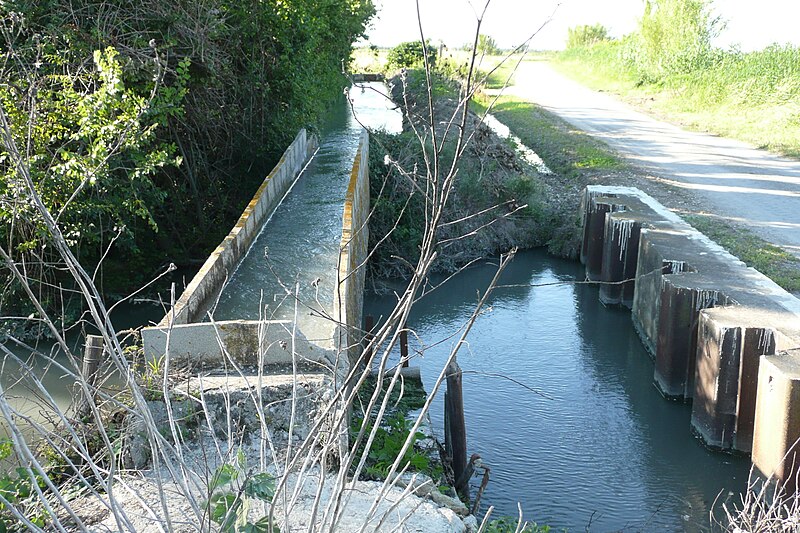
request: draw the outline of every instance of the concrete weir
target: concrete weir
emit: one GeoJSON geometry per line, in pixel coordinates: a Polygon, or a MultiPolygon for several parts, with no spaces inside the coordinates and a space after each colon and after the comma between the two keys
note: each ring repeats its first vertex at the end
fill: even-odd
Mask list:
{"type": "Polygon", "coordinates": [[[800,302],[759,272],[747,266],[640,190],[626,187],[589,186],[584,192],[581,207],[583,238],[581,256],[589,280],[601,282],[600,297],[605,304],[620,304],[632,309],[632,319],[644,345],[654,358],[654,383],[666,398],[692,401],[691,429],[711,448],[749,453],[761,474],[785,481],[796,478],[796,471],[786,465],[796,464],[794,445],[800,436],[800,350],[793,350],[800,345],[800,302]]]}

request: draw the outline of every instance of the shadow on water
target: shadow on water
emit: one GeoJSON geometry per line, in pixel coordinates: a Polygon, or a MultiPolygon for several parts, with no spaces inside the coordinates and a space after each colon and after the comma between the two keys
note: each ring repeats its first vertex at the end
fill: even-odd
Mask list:
{"type": "MultiPolygon", "coordinates": [[[[691,436],[689,426],[690,406],[664,400],[652,385],[653,365],[635,333],[627,310],[603,308],[595,286],[573,283],[584,278],[582,267],[576,263],[555,259],[540,251],[520,252],[502,278],[498,289],[490,303],[490,311],[478,320],[469,337],[469,346],[458,355],[464,373],[464,392],[470,453],[479,453],[493,470],[483,506],[495,505],[500,514],[517,515],[517,501],[521,501],[526,519],[579,531],[590,525],[592,531],[626,530],[641,531],[698,531],[709,524],[709,508],[719,493],[744,489],[750,463],[745,459],[710,452],[691,436]],[[512,377],[547,396],[536,394],[501,376],[512,377]]],[[[412,339],[411,349],[422,352],[412,363],[420,366],[425,384],[433,383],[455,339],[432,346],[466,323],[478,298],[476,291],[486,287],[496,267],[489,265],[471,268],[419,302],[408,321],[427,348],[412,339]]],[[[370,295],[365,303],[365,314],[385,315],[393,298],[370,295]]],[[[437,398],[431,414],[435,427],[442,428],[442,398],[437,398]]]]}

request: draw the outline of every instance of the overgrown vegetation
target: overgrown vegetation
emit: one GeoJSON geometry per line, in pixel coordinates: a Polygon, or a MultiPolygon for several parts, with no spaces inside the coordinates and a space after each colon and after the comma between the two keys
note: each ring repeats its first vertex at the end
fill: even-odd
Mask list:
{"type": "MultiPolygon", "coordinates": [[[[8,470],[0,476],[0,500],[4,503],[0,503],[0,531],[19,531],[18,522],[5,503],[24,510],[31,523],[38,527],[44,527],[47,520],[46,511],[39,500],[34,485],[41,491],[47,488],[41,475],[30,476],[26,468],[18,467],[13,470],[8,470]]],[[[3,438],[0,442],[0,461],[4,462],[10,459],[13,453],[12,441],[3,438]]]]}
{"type": "MultiPolygon", "coordinates": [[[[796,46],[775,44],[763,50],[746,53],[734,49],[725,51],[712,47],[712,40],[722,26],[721,21],[710,14],[707,0],[650,0],[636,32],[621,39],[584,41],[576,38],[565,51],[556,57],[556,66],[591,87],[615,91],[662,114],[695,128],[738,138],[764,148],[795,157],[800,157],[800,74],[800,50],[796,46]]],[[[581,34],[580,28],[574,28],[575,34],[581,34]]]]}
{"type": "Polygon", "coordinates": [[[604,40],[608,39],[608,30],[601,24],[593,25],[581,25],[574,27],[568,29],[567,49],[572,49],[591,46],[604,40]]]}
{"type": "MultiPolygon", "coordinates": [[[[99,265],[97,280],[111,295],[124,293],[152,278],[163,264],[194,264],[219,242],[259,183],[300,127],[313,126],[346,82],[340,67],[375,10],[370,0],[292,0],[285,2],[187,2],[178,8],[171,2],[108,2],[53,0],[41,1],[13,0],[0,6],[3,60],[0,70],[0,104],[8,122],[8,135],[24,150],[36,193],[57,218],[68,244],[90,271],[99,265]]],[[[21,201],[25,186],[5,141],[0,157],[0,237],[13,258],[27,264],[43,303],[50,309],[70,308],[71,301],[61,301],[58,287],[69,280],[51,268],[47,275],[42,267],[56,258],[33,207],[21,201]]],[[[4,276],[0,315],[27,315],[32,310],[20,305],[19,287],[4,276]]]]}
{"type": "Polygon", "coordinates": [[[515,246],[528,247],[543,245],[550,239],[557,213],[546,201],[546,188],[535,169],[518,157],[512,145],[498,137],[470,111],[464,123],[470,146],[459,151],[456,143],[460,127],[448,122],[463,95],[468,69],[450,60],[439,61],[429,78],[420,69],[408,69],[390,80],[394,102],[407,107],[403,133],[395,135],[376,133],[371,136],[370,159],[371,200],[374,210],[370,220],[370,245],[374,250],[370,263],[371,274],[376,278],[405,277],[409,275],[408,265],[419,257],[419,249],[424,236],[426,193],[414,187],[418,174],[426,172],[428,164],[418,141],[418,123],[430,118],[428,95],[429,83],[437,127],[435,132],[425,130],[425,147],[438,150],[443,168],[449,168],[458,160],[458,172],[443,219],[438,229],[441,241],[434,270],[451,271],[477,258],[507,250],[515,246]],[[412,170],[405,176],[397,166],[412,170]]]}
{"type": "Polygon", "coordinates": [[[402,43],[390,49],[386,57],[386,68],[389,70],[404,68],[420,68],[424,67],[427,55],[427,62],[431,67],[435,66],[437,55],[437,50],[431,42],[427,42],[423,45],[423,41],[412,41],[402,43]]]}
{"type": "Polygon", "coordinates": [[[224,463],[218,467],[209,481],[207,489],[210,496],[204,505],[212,521],[218,524],[222,533],[280,533],[280,529],[274,524],[269,515],[262,516],[252,523],[249,515],[251,503],[258,501],[270,503],[275,494],[276,482],[273,476],[266,472],[254,473],[248,466],[244,453],[239,449],[234,461],[224,463]]]}
{"type": "Polygon", "coordinates": [[[539,525],[535,523],[520,522],[518,518],[508,517],[502,517],[488,522],[482,533],[549,533],[554,530],[549,525],[539,525]]]}
{"type": "MultiPolygon", "coordinates": [[[[367,452],[363,446],[356,451],[359,459],[367,453],[365,468],[362,475],[365,479],[383,480],[409,437],[413,422],[407,418],[410,412],[422,408],[427,395],[419,380],[405,380],[402,387],[396,387],[389,391],[385,380],[381,386],[381,399],[388,394],[389,411],[383,417],[375,431],[375,439],[367,452]]],[[[435,479],[442,477],[442,467],[433,463],[427,451],[419,448],[418,441],[426,437],[422,432],[415,431],[411,439],[411,444],[403,455],[402,466],[407,466],[410,471],[423,473],[435,479]]],[[[371,431],[377,421],[376,412],[367,412],[362,408],[369,403],[369,397],[378,386],[377,379],[371,378],[362,385],[351,423],[350,433],[353,440],[364,425],[365,431],[371,431]]]]}
{"type": "MultiPolygon", "coordinates": [[[[494,104],[490,112],[507,126],[528,146],[532,147],[547,163],[551,170],[564,177],[574,179],[586,172],[601,172],[625,168],[625,163],[609,150],[607,146],[536,105],[514,96],[500,96],[494,104]]],[[[474,101],[476,111],[483,112],[494,99],[480,94],[474,101]]]]}

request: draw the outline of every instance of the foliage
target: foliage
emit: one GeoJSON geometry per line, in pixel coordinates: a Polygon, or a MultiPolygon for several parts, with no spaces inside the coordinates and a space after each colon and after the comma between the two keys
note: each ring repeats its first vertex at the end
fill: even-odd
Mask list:
{"type": "Polygon", "coordinates": [[[490,36],[484,34],[480,34],[478,38],[477,46],[477,50],[478,54],[483,55],[496,55],[500,53],[499,49],[494,38],[490,36]]]}
{"type": "Polygon", "coordinates": [[[591,87],[620,93],[664,116],[690,127],[740,139],[789,156],[800,157],[800,112],[795,104],[800,97],[800,47],[774,44],[762,50],[744,53],[736,49],[724,50],[714,48],[711,43],[723,25],[719,19],[712,17],[707,0],[650,0],[636,32],[620,40],[606,40],[589,47],[571,47],[557,57],[558,67],[591,87]]]}
{"type": "Polygon", "coordinates": [[[525,522],[522,528],[519,528],[519,519],[511,517],[501,517],[501,518],[490,520],[482,532],[487,533],[549,533],[554,530],[549,525],[539,525],[535,523],[531,523],[525,522]]]}
{"type": "MultiPolygon", "coordinates": [[[[18,467],[12,471],[8,471],[0,475],[0,496],[4,501],[18,509],[24,509],[27,518],[36,526],[44,528],[46,516],[45,510],[41,506],[34,487],[34,483],[41,490],[46,489],[43,478],[37,474],[33,478],[26,468],[18,467]]],[[[0,532],[13,531],[25,531],[25,525],[20,523],[7,507],[5,503],[0,503],[0,532]]],[[[3,438],[0,442],[0,461],[4,462],[10,458],[13,452],[12,441],[3,438]]]]}
{"type": "Polygon", "coordinates": [[[598,23],[593,25],[580,25],[568,29],[568,35],[566,48],[571,49],[584,47],[588,47],[608,39],[608,31],[606,27],[598,23]]]}
{"type": "MultiPolygon", "coordinates": [[[[0,25],[4,60],[0,69],[0,104],[9,118],[17,141],[47,207],[57,214],[73,249],[91,272],[109,247],[100,275],[116,294],[126,292],[150,279],[165,258],[177,264],[194,264],[218,244],[272,165],[301,127],[313,127],[347,82],[340,69],[375,10],[371,0],[290,0],[278,2],[206,0],[187,0],[176,10],[174,2],[95,2],[91,0],[13,0],[0,5],[0,25]]],[[[0,215],[3,219],[3,239],[29,263],[48,264],[39,221],[27,218],[31,206],[16,201],[21,183],[7,157],[0,159],[0,215]]],[[[44,287],[58,287],[63,279],[34,272],[44,287]]],[[[62,308],[50,289],[42,290],[44,303],[51,308],[62,308]]],[[[1,304],[14,305],[16,291],[5,291],[1,304]]],[[[21,314],[25,309],[4,309],[3,315],[21,314]]]]}
{"type": "MultiPolygon", "coordinates": [[[[117,50],[108,48],[93,54],[95,69],[82,77],[80,86],[69,74],[57,73],[59,61],[39,67],[53,72],[38,79],[37,85],[25,91],[11,85],[0,85],[0,100],[10,123],[11,136],[17,148],[24,147],[32,155],[26,156],[27,170],[39,196],[58,216],[63,235],[71,247],[98,249],[116,234],[120,235],[117,246],[128,254],[137,251],[132,232],[140,222],[155,230],[154,210],[164,201],[165,193],[155,187],[151,177],[165,165],[178,165],[174,145],[158,141],[155,136],[158,125],[174,109],[180,106],[185,94],[185,76],[168,92],[162,92],[151,102],[125,86],[117,50]]],[[[12,157],[12,145],[8,139],[0,149],[0,158],[4,163],[0,177],[0,231],[3,242],[13,242],[17,252],[40,249],[46,241],[46,230],[30,205],[20,204],[17,200],[26,185],[12,157]]],[[[179,67],[184,74],[189,67],[186,61],[179,67]]],[[[23,74],[5,72],[6,78],[23,74]]]]}
{"type": "MultiPolygon", "coordinates": [[[[407,419],[408,413],[424,406],[427,396],[420,380],[406,379],[401,387],[398,383],[389,393],[388,388],[390,379],[386,377],[380,387],[380,402],[388,395],[388,413],[383,418],[380,426],[376,430],[376,435],[367,457],[365,475],[372,479],[385,479],[389,469],[397,457],[410,433],[413,422],[407,419]]],[[[410,470],[424,473],[435,479],[441,478],[443,472],[440,464],[431,461],[427,455],[416,445],[416,441],[425,437],[423,433],[417,432],[403,458],[401,469],[407,462],[410,470]]],[[[369,419],[363,431],[370,432],[375,419],[374,413],[368,413],[354,412],[350,426],[351,438],[355,439],[364,424],[365,417],[369,419]]],[[[358,401],[356,405],[366,406],[374,390],[379,386],[374,378],[368,378],[358,391],[358,401]]],[[[364,455],[364,442],[357,451],[358,458],[364,455]]]]}
{"type": "MultiPolygon", "coordinates": [[[[445,213],[438,237],[448,243],[440,251],[433,268],[437,271],[450,272],[476,258],[501,252],[514,246],[527,247],[545,245],[553,228],[552,219],[553,210],[544,202],[544,189],[535,170],[518,158],[511,144],[498,138],[473,114],[468,114],[467,131],[478,128],[468,149],[459,155],[459,170],[451,191],[453,198],[445,213]]],[[[393,277],[406,278],[410,273],[407,261],[412,263],[417,259],[424,232],[425,194],[412,185],[426,169],[426,160],[412,130],[398,135],[377,134],[371,136],[370,161],[370,181],[371,203],[374,207],[370,221],[371,257],[369,275],[380,278],[393,277]],[[411,171],[404,175],[388,162],[394,161],[411,171]]],[[[392,94],[396,102],[403,100],[409,103],[411,114],[418,117],[427,115],[427,100],[425,83],[416,83],[415,70],[406,72],[405,95],[392,94]]],[[[458,93],[437,75],[433,75],[433,93],[436,114],[440,116],[450,109],[458,93]]],[[[438,156],[444,168],[449,168],[456,157],[454,126],[443,143],[439,136],[438,156]]],[[[425,150],[435,150],[430,140],[425,140],[425,150]]],[[[440,118],[438,124],[447,123],[440,118]]]]}
{"type": "Polygon", "coordinates": [[[251,503],[255,500],[271,503],[275,493],[276,486],[274,477],[268,473],[253,473],[247,469],[246,458],[240,448],[235,461],[221,464],[214,473],[208,483],[209,498],[203,505],[208,511],[210,519],[220,525],[220,531],[226,533],[280,533],[279,528],[270,521],[269,516],[265,516],[254,522],[249,522],[248,515],[251,503]]]}
{"type": "MultiPolygon", "coordinates": [[[[385,479],[392,465],[399,455],[410,434],[412,422],[408,420],[404,412],[396,412],[392,417],[384,417],[382,424],[376,430],[375,437],[367,455],[365,476],[370,479],[385,479]]],[[[434,478],[440,477],[442,473],[440,466],[434,467],[427,455],[415,446],[416,441],[425,437],[424,433],[416,432],[413,436],[411,443],[403,456],[400,465],[401,469],[408,464],[408,470],[427,474],[434,478]]],[[[354,438],[358,433],[364,421],[363,418],[354,417],[351,426],[351,434],[354,438]]],[[[357,453],[359,458],[364,454],[363,445],[357,453]]],[[[368,432],[372,430],[372,426],[367,424],[364,431],[368,432]]]]}
{"type": "Polygon", "coordinates": [[[387,69],[394,70],[404,68],[420,68],[424,67],[426,54],[427,52],[427,60],[429,65],[435,66],[437,57],[437,49],[430,41],[426,42],[424,47],[422,41],[402,42],[390,50],[387,55],[387,69]]]}
{"type": "Polygon", "coordinates": [[[640,21],[636,39],[630,41],[629,58],[643,79],[656,80],[668,74],[683,73],[703,68],[709,65],[713,58],[711,41],[717,34],[720,28],[720,21],[710,15],[710,2],[706,0],[647,0],[643,17],[640,21]]]}

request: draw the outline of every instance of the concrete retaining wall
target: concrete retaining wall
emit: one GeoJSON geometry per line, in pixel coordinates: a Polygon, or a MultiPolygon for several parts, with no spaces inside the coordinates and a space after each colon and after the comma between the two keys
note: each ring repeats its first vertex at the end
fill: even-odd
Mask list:
{"type": "Polygon", "coordinates": [[[361,328],[364,288],[369,237],[368,220],[370,210],[369,173],[368,161],[369,157],[369,139],[367,131],[363,131],[353,165],[345,201],[343,219],[343,229],[340,247],[337,288],[334,300],[334,317],[338,327],[336,337],[337,353],[347,353],[351,366],[360,358],[362,334],[361,328]]]}
{"type": "MultiPolygon", "coordinates": [[[[166,352],[166,331],[176,326],[190,324],[197,329],[197,338],[206,337],[209,331],[213,332],[213,325],[195,323],[202,320],[207,310],[220,293],[226,281],[247,251],[263,225],[279,204],[306,163],[319,146],[316,136],[307,136],[306,131],[301,130],[275,167],[264,180],[231,231],[209,257],[178,299],[171,311],[167,313],[157,326],[142,329],[142,334],[146,357],[159,357],[166,352]]],[[[191,340],[193,333],[180,333],[170,339],[170,349],[173,355],[192,353],[192,348],[178,344],[181,339],[191,340]]],[[[192,346],[199,346],[196,341],[192,346]]]]}
{"type": "Polygon", "coordinates": [[[319,362],[327,360],[333,363],[332,352],[310,343],[299,330],[293,332],[291,321],[272,321],[233,320],[229,321],[208,322],[174,325],[170,328],[150,328],[143,340],[145,353],[152,356],[164,354],[166,345],[170,347],[170,361],[189,362],[194,366],[207,367],[214,367],[225,361],[233,360],[240,365],[246,366],[283,365],[292,363],[293,348],[300,362],[306,361],[319,362]]]}
{"type": "Polygon", "coordinates": [[[641,191],[632,188],[589,186],[581,200],[584,235],[581,258],[586,265],[588,279],[601,281],[600,297],[604,302],[631,306],[634,325],[655,363],[654,382],[666,397],[692,401],[692,429],[711,447],[748,453],[752,450],[754,463],[763,475],[785,480],[795,475],[793,470],[782,467],[784,455],[797,463],[792,446],[800,436],[800,395],[800,352],[788,351],[800,345],[800,302],[760,273],[748,267],[641,191]]]}
{"type": "Polygon", "coordinates": [[[199,321],[219,294],[225,282],[249,248],[264,223],[275,210],[308,160],[318,148],[318,139],[314,136],[308,136],[303,128],[284,153],[280,160],[264,180],[230,232],[210,256],[186,288],[171,312],[158,325],[193,323],[199,321]]]}

